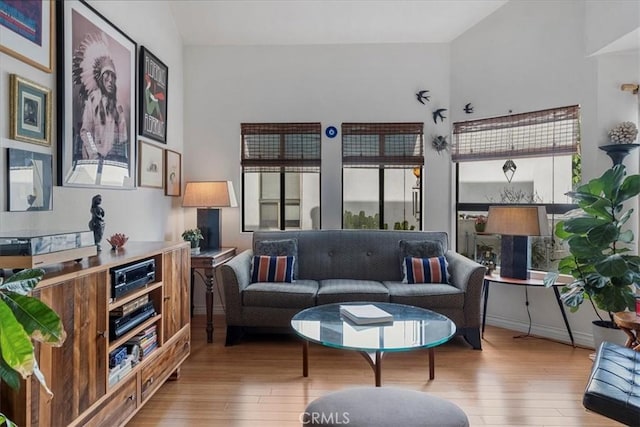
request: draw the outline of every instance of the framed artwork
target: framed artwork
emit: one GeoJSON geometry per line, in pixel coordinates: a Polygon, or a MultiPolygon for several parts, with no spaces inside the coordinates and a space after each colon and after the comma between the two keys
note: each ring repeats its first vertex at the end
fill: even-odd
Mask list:
{"type": "Polygon", "coordinates": [[[17,149],[7,148],[8,165],[7,170],[7,203],[9,211],[45,211],[52,210],[52,192],[53,186],[52,155],[17,149]]]}
{"type": "Polygon", "coordinates": [[[167,149],[164,150],[165,158],[164,157],[165,170],[164,174],[165,176],[165,195],[170,196],[181,196],[181,154],[177,152],[167,149]]]}
{"type": "Polygon", "coordinates": [[[138,166],[139,174],[139,186],[144,187],[163,188],[164,180],[163,175],[164,171],[163,156],[163,148],[139,140],[139,147],[138,154],[139,162],[138,166]]]}
{"type": "Polygon", "coordinates": [[[140,135],[154,140],[159,142],[166,143],[167,109],[168,67],[146,49],[143,45],[140,49],[139,66],[140,70],[139,75],[139,105],[138,109],[139,113],[139,125],[140,135]]]}
{"type": "Polygon", "coordinates": [[[135,187],[135,153],[136,119],[135,108],[136,43],[82,0],[57,1],[58,45],[58,81],[57,98],[58,160],[61,165],[58,169],[58,181],[60,185],[82,187],[102,187],[131,189],[135,187]]]}
{"type": "Polygon", "coordinates": [[[0,46],[0,50],[30,65],[48,73],[52,73],[53,67],[54,13],[54,1],[45,0],[33,1],[0,0],[0,46]]]}
{"type": "Polygon", "coordinates": [[[15,140],[33,143],[47,146],[51,146],[51,90],[32,81],[23,78],[13,73],[10,77],[10,138],[15,140]]]}

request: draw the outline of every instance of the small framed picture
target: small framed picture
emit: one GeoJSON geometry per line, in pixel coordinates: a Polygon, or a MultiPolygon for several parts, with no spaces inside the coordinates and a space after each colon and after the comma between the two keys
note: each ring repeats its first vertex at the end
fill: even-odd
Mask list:
{"type": "Polygon", "coordinates": [[[50,134],[51,130],[51,90],[43,86],[14,74],[10,75],[10,120],[11,124],[10,129],[10,138],[15,140],[50,146],[51,142],[50,134]]]}
{"type": "Polygon", "coordinates": [[[164,150],[165,156],[164,162],[165,166],[165,195],[170,196],[181,196],[181,154],[177,152],[167,149],[164,150]]]}
{"type": "Polygon", "coordinates": [[[51,73],[53,68],[53,61],[54,27],[55,1],[28,1],[0,0],[0,50],[22,61],[47,73],[51,73]]]}
{"type": "Polygon", "coordinates": [[[138,109],[139,113],[139,129],[140,135],[154,140],[166,144],[167,116],[168,82],[168,67],[147,49],[142,45],[140,49],[139,66],[139,95],[138,99],[139,105],[138,109]]]}
{"type": "Polygon", "coordinates": [[[139,180],[139,186],[142,187],[163,188],[164,181],[163,176],[164,169],[163,158],[163,149],[152,144],[143,141],[139,141],[138,154],[139,164],[138,162],[139,180]]]}

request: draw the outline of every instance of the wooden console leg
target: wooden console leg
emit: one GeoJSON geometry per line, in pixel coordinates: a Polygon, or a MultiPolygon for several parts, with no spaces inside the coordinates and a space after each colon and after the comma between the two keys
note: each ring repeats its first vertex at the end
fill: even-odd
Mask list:
{"type": "Polygon", "coordinates": [[[206,290],[205,294],[206,306],[206,324],[207,342],[212,344],[213,340],[213,329],[213,292],[215,284],[215,270],[211,268],[207,268],[205,271],[206,280],[205,282],[206,290]]]}
{"type": "Polygon", "coordinates": [[[309,343],[306,339],[303,342],[303,377],[308,377],[308,355],[309,343]]]}

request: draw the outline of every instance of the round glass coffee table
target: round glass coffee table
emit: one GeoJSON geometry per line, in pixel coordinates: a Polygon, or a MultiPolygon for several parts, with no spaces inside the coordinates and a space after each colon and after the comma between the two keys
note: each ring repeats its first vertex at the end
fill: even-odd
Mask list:
{"type": "Polygon", "coordinates": [[[292,318],[291,323],[294,330],[303,340],[303,376],[308,378],[308,344],[312,342],[339,349],[352,350],[359,352],[371,366],[375,374],[375,384],[378,388],[381,384],[381,362],[384,355],[389,352],[397,352],[425,348],[429,349],[429,379],[434,379],[434,347],[447,342],[456,332],[456,325],[447,317],[429,310],[412,306],[390,303],[354,303],[350,302],[316,306],[299,312],[292,318]],[[358,304],[372,304],[393,315],[393,321],[379,324],[357,325],[341,316],[340,305],[356,305],[358,304]]]}

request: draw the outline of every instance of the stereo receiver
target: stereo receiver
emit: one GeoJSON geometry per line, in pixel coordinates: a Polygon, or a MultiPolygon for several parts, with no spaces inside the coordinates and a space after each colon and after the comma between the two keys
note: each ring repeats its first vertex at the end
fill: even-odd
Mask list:
{"type": "Polygon", "coordinates": [[[121,266],[115,267],[110,269],[111,281],[111,298],[117,298],[129,292],[142,287],[155,280],[155,260],[152,258],[121,266]]]}

